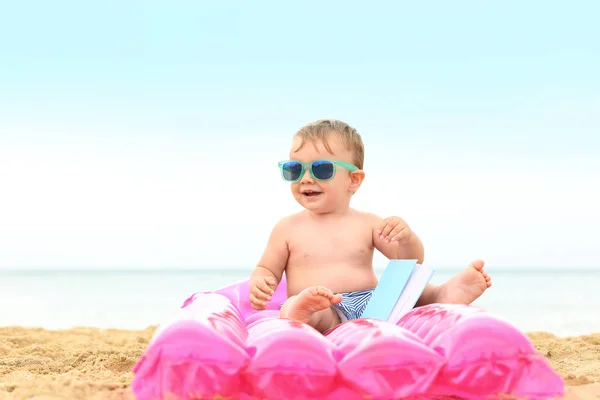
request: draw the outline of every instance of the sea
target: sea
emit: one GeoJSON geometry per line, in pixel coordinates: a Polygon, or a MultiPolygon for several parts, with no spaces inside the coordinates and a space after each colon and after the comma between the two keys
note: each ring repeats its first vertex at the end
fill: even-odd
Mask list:
{"type": "MultiPolygon", "coordinates": [[[[0,326],[42,327],[48,329],[66,329],[78,326],[90,326],[103,328],[140,329],[159,324],[173,315],[187,297],[196,292],[214,290],[236,281],[248,278],[251,268],[169,269],[54,269],[0,270],[0,326]]],[[[546,331],[562,337],[600,332],[600,269],[554,268],[485,268],[492,275],[493,286],[472,304],[485,309],[511,323],[522,331],[546,331]]],[[[440,285],[461,269],[436,269],[432,282],[440,285]]],[[[383,268],[375,271],[381,277],[383,268]]]]}

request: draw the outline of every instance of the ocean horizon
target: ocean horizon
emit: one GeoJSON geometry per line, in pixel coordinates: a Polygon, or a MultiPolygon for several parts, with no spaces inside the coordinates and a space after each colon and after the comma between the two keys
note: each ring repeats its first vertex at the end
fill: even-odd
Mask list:
{"type": "MultiPolygon", "coordinates": [[[[163,272],[216,271],[251,271],[254,266],[244,266],[233,265],[229,266],[137,266],[70,266],[66,267],[46,266],[41,267],[31,266],[0,266],[0,272],[16,273],[29,272],[41,272],[46,271],[50,272],[77,271],[102,272],[121,272],[125,273],[136,272],[154,272],[159,271],[163,272]]],[[[513,265],[509,266],[496,265],[490,266],[486,264],[485,269],[496,273],[515,272],[519,273],[526,272],[538,272],[557,271],[562,272],[595,271],[600,272],[600,266],[549,266],[537,265],[517,266],[513,265]]],[[[457,271],[466,265],[447,265],[437,266],[432,267],[437,271],[457,271]]],[[[377,265],[373,268],[377,271],[383,271],[386,267],[377,265]]]]}
{"type": "MultiPolygon", "coordinates": [[[[232,266],[227,268],[223,267],[135,268],[0,268],[0,326],[42,327],[48,329],[68,329],[79,325],[109,329],[142,329],[160,324],[176,312],[186,298],[196,292],[215,290],[233,282],[248,278],[253,267],[232,266]]],[[[545,331],[560,336],[572,336],[600,332],[600,320],[597,316],[600,300],[595,288],[600,285],[600,268],[554,267],[493,267],[485,267],[492,276],[493,286],[472,304],[487,310],[511,323],[524,332],[545,331]]],[[[460,267],[437,267],[432,283],[441,284],[461,269],[460,267]]],[[[375,267],[378,278],[383,273],[384,267],[375,267]]]]}

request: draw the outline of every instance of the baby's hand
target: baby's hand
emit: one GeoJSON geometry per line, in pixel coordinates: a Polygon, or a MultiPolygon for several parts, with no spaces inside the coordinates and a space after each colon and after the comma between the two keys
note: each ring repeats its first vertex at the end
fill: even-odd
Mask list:
{"type": "Polygon", "coordinates": [[[393,216],[385,219],[381,222],[377,230],[377,233],[381,239],[384,239],[386,243],[394,242],[398,242],[400,244],[404,244],[408,242],[413,235],[412,231],[406,222],[399,217],[393,216]]]}
{"type": "Polygon", "coordinates": [[[259,276],[250,280],[250,292],[249,297],[252,308],[256,310],[264,310],[268,301],[270,301],[275,289],[277,285],[276,281],[273,277],[269,276],[259,276]]]}

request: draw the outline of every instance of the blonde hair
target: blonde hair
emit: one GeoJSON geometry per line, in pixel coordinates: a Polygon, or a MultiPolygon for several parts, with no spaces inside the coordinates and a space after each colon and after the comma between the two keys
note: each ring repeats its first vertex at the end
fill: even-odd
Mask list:
{"type": "Polygon", "coordinates": [[[328,140],[335,135],[340,139],[345,147],[353,153],[353,162],[359,169],[363,169],[364,159],[364,145],[361,137],[357,130],[343,121],[328,119],[321,119],[306,125],[299,129],[294,137],[299,137],[301,141],[296,151],[300,150],[306,142],[322,142],[325,148],[328,152],[333,154],[328,140]]]}

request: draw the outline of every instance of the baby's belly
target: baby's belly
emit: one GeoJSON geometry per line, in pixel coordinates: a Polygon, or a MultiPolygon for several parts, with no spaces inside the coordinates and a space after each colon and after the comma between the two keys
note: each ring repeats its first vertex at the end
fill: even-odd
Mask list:
{"type": "Polygon", "coordinates": [[[364,265],[330,264],[315,266],[308,265],[298,266],[299,265],[288,266],[286,271],[288,296],[295,295],[307,287],[319,285],[327,287],[336,293],[351,292],[359,291],[374,288],[377,284],[377,279],[371,265],[364,265]]]}

